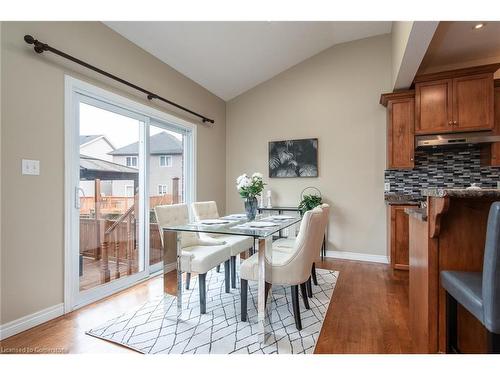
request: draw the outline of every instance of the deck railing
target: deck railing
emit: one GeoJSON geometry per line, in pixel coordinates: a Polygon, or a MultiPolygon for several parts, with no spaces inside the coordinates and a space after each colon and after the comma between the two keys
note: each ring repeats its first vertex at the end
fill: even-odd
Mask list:
{"type": "MultiPolygon", "coordinates": [[[[95,212],[88,210],[83,201],[80,212],[80,253],[87,256],[91,256],[100,261],[100,282],[105,283],[111,281],[111,269],[114,264],[114,280],[122,277],[119,266],[125,262],[127,275],[138,272],[138,255],[137,250],[138,228],[135,207],[138,207],[138,195],[132,197],[82,197],[91,201],[95,212]],[[115,219],[109,219],[110,214],[121,215],[115,219]],[[119,201],[122,208],[117,212],[119,201]],[[114,212],[105,212],[110,209],[114,212]]],[[[179,178],[173,178],[172,183],[172,195],[166,195],[150,197],[150,208],[163,204],[174,204],[179,202],[178,187],[179,178]]],[[[150,249],[156,249],[154,259],[149,259],[155,263],[161,260],[161,239],[156,223],[149,223],[150,243],[150,249]]],[[[96,181],[96,192],[99,193],[98,179],[96,181]]],[[[151,251],[149,257],[153,257],[151,251]]]]}

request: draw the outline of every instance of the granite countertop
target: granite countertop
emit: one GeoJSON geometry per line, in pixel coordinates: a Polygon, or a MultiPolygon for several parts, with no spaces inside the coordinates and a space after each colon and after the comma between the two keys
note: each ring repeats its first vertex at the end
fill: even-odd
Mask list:
{"type": "Polygon", "coordinates": [[[461,188],[463,189],[435,188],[429,188],[427,189],[422,189],[421,192],[423,196],[434,197],[445,197],[468,198],[496,198],[500,199],[500,189],[484,189],[480,188],[474,189],[469,189],[461,188]]]}
{"type": "Polygon", "coordinates": [[[386,204],[391,205],[419,205],[422,198],[423,197],[415,195],[409,194],[389,193],[384,195],[384,199],[386,203],[386,204]]]}
{"type": "Polygon", "coordinates": [[[422,221],[427,221],[427,210],[426,208],[416,207],[414,208],[406,208],[404,209],[405,213],[422,221]]]}

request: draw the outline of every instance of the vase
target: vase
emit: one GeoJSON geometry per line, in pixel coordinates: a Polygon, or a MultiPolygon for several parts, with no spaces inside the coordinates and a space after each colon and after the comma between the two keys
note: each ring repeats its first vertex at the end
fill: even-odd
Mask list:
{"type": "Polygon", "coordinates": [[[256,216],[257,210],[258,202],[256,197],[248,197],[250,198],[246,198],[244,202],[246,215],[249,220],[254,220],[256,216]]]}

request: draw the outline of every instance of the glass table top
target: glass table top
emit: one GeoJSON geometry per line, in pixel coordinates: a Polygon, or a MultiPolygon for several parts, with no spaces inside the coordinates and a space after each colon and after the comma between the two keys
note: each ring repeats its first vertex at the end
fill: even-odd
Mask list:
{"type": "Polygon", "coordinates": [[[295,217],[284,215],[277,215],[267,216],[260,214],[256,216],[255,220],[251,221],[246,218],[245,214],[236,214],[222,217],[216,220],[204,220],[183,225],[174,225],[161,228],[164,231],[195,232],[218,234],[250,236],[257,238],[262,238],[270,236],[301,221],[301,217],[295,217]]]}

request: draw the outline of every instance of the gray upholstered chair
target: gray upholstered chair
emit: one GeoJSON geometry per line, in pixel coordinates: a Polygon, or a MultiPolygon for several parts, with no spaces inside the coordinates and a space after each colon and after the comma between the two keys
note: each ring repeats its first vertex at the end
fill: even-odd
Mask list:
{"type": "Polygon", "coordinates": [[[473,272],[441,271],[441,285],[447,291],[446,311],[447,353],[458,353],[457,342],[457,303],[459,303],[472,314],[484,325],[488,332],[488,352],[493,353],[500,353],[500,202],[494,202],[490,208],[488,220],[483,266],[483,272],[473,272]]]}

